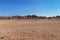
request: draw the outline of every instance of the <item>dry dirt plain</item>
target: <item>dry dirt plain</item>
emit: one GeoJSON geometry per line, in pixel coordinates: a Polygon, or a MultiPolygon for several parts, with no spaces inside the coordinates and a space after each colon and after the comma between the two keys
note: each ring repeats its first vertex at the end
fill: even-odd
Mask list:
{"type": "Polygon", "coordinates": [[[0,40],[60,40],[60,20],[55,20],[49,19],[51,20],[45,19],[46,20],[41,20],[35,19],[37,20],[0,20],[0,40]]]}

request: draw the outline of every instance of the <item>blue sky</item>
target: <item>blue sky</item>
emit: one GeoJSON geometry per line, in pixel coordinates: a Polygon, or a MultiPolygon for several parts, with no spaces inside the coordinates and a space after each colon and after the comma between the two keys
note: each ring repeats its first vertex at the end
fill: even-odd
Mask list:
{"type": "Polygon", "coordinates": [[[8,16],[19,15],[23,15],[21,16],[26,15],[33,15],[34,14],[40,16],[53,16],[60,15],[60,0],[0,0],[0,16],[8,16]]]}

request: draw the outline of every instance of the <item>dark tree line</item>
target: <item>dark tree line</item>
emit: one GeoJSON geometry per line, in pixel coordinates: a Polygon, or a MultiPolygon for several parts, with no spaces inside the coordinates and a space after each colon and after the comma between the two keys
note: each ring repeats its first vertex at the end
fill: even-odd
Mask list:
{"type": "Polygon", "coordinates": [[[51,17],[41,16],[32,15],[28,15],[26,16],[0,16],[0,19],[49,19],[60,18],[60,16],[51,17]]]}

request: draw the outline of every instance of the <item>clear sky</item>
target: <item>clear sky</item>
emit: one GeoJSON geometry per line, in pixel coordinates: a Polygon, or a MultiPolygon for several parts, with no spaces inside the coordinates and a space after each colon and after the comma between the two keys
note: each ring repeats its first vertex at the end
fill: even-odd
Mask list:
{"type": "Polygon", "coordinates": [[[40,16],[53,16],[60,15],[60,0],[0,0],[0,16],[7,16],[20,15],[33,15],[34,14],[40,16]]]}

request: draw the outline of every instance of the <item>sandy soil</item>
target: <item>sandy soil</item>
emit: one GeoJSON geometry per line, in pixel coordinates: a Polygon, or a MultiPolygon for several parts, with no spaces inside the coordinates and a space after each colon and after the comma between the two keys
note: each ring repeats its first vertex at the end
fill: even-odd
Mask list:
{"type": "Polygon", "coordinates": [[[40,20],[36,19],[38,20],[0,20],[0,40],[60,40],[60,20],[50,20],[46,19],[44,20],[40,20]]]}

